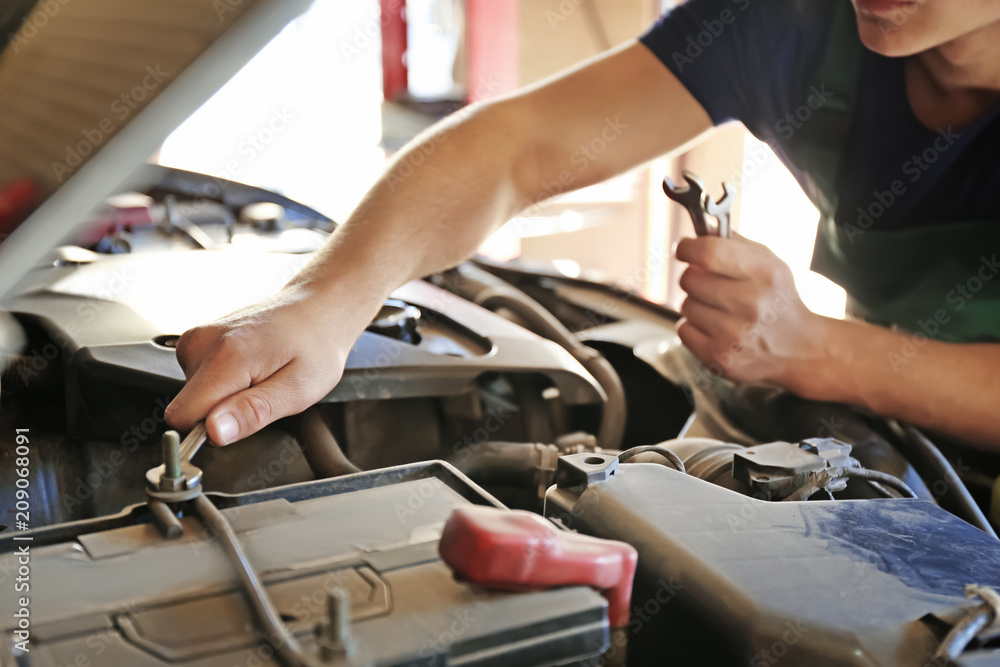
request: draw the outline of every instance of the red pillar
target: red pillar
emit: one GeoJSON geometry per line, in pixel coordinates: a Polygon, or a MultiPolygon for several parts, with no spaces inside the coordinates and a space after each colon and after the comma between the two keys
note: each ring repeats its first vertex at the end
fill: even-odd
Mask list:
{"type": "Polygon", "coordinates": [[[405,0],[381,0],[381,29],[383,84],[383,93],[385,101],[395,101],[401,94],[406,92],[408,87],[408,77],[406,61],[407,41],[406,4],[405,0]]]}

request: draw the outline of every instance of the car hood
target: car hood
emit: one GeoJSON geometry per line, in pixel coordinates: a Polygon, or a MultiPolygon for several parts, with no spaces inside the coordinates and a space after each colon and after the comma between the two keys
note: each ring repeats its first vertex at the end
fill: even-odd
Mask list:
{"type": "Polygon", "coordinates": [[[147,186],[154,173],[143,165],[172,130],[201,105],[291,21],[309,6],[312,0],[148,0],[138,4],[130,0],[76,0],[71,3],[38,3],[11,37],[9,46],[0,56],[0,296],[4,296],[25,273],[71,233],[110,193],[147,186]]]}

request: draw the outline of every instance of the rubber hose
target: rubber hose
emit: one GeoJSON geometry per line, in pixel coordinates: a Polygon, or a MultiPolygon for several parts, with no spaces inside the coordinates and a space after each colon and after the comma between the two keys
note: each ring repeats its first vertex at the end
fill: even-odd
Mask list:
{"type": "Polygon", "coordinates": [[[310,467],[318,478],[330,478],[363,471],[348,459],[323,418],[320,406],[313,406],[301,414],[300,422],[301,445],[310,467]]]}
{"type": "MultiPolygon", "coordinates": [[[[952,465],[936,445],[917,429],[908,425],[894,424],[896,433],[903,437],[907,444],[931,466],[946,486],[945,496],[951,502],[953,512],[961,518],[993,537],[998,537],[989,521],[970,493],[952,465]]],[[[928,485],[933,488],[933,482],[928,485]]]]}
{"type": "Polygon", "coordinates": [[[626,415],[626,405],[623,385],[612,365],[599,353],[583,344],[553,315],[536,301],[512,286],[491,285],[477,295],[474,302],[489,309],[501,307],[506,308],[524,320],[534,332],[562,346],[591,374],[605,392],[606,398],[601,424],[597,437],[599,446],[604,449],[619,449],[624,436],[626,415]]]}

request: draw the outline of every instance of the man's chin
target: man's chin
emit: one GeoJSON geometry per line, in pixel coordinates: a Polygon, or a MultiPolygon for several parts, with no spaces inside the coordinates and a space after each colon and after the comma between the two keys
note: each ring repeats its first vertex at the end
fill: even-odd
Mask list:
{"type": "Polygon", "coordinates": [[[887,22],[880,22],[861,19],[858,23],[860,38],[864,46],[874,52],[887,57],[903,57],[911,55],[921,50],[905,38],[904,30],[887,22]]]}

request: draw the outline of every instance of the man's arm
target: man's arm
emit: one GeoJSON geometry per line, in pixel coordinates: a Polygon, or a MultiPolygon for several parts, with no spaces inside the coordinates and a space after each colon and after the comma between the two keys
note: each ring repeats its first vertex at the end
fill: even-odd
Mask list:
{"type": "Polygon", "coordinates": [[[1000,430],[996,418],[996,406],[1000,397],[1000,344],[953,344],[917,338],[862,322],[836,320],[811,313],[800,300],[789,268],[764,246],[744,239],[685,238],[677,247],[677,258],[690,263],[681,278],[681,285],[689,295],[680,309],[685,318],[677,330],[682,342],[710,368],[738,381],[774,382],[806,398],[852,404],[982,447],[1000,450],[1000,430]]]}
{"type": "Polygon", "coordinates": [[[448,268],[467,258],[490,233],[523,208],[552,194],[593,184],[689,143],[712,126],[707,113],[676,78],[643,45],[634,42],[611,51],[557,77],[506,98],[463,111],[437,125],[402,151],[323,250],[282,290],[270,299],[183,334],[176,353],[189,382],[167,409],[167,421],[184,430],[207,416],[211,440],[222,445],[247,436],[274,420],[299,412],[325,396],[340,379],[348,351],[392,290],[403,283],[448,268]]]}

